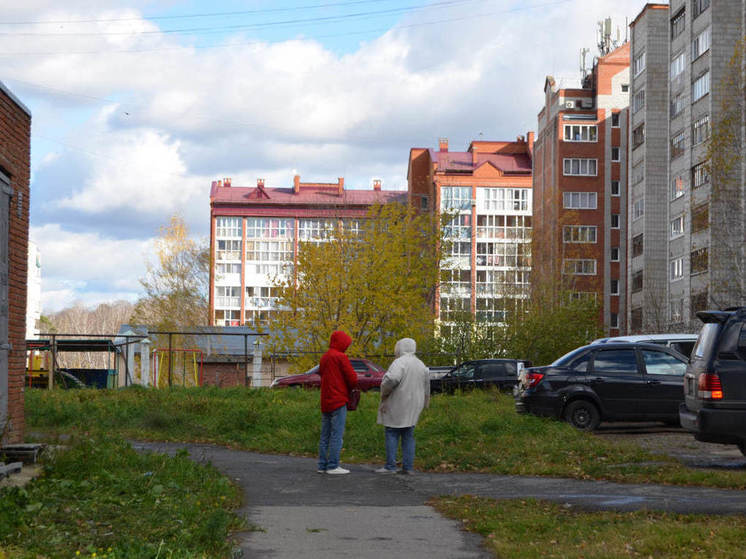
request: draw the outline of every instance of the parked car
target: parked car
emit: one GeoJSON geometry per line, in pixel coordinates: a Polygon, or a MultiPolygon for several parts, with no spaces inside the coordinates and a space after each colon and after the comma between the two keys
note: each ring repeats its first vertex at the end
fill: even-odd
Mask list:
{"type": "Polygon", "coordinates": [[[746,456],[746,306],[722,311],[699,311],[696,316],[704,323],[685,374],[684,385],[685,402],[680,406],[680,420],[683,427],[694,434],[698,441],[737,445],[746,456]]]}
{"type": "Polygon", "coordinates": [[[636,342],[653,343],[666,346],[674,349],[686,357],[690,356],[698,337],[698,334],[689,334],[676,333],[672,334],[654,334],[636,335],[600,338],[590,343],[629,342],[636,342]]]}
{"type": "Polygon", "coordinates": [[[678,408],[683,399],[683,379],[688,361],[678,352],[657,344],[609,342],[602,344],[591,344],[572,351],[548,366],[527,369],[514,393],[517,412],[548,416],[566,420],[578,429],[595,430],[601,421],[661,421],[678,424],[678,408]]]}
{"type": "MultiPolygon", "coordinates": [[[[383,377],[386,371],[378,365],[366,359],[361,359],[351,358],[350,361],[358,377],[358,384],[361,391],[365,391],[373,389],[380,389],[380,385],[383,377]]],[[[321,382],[321,378],[318,372],[318,365],[304,373],[275,379],[270,388],[298,387],[309,388],[320,388],[321,382]]]]}
{"type": "Polygon", "coordinates": [[[431,393],[443,392],[452,393],[457,389],[463,389],[483,388],[494,386],[502,390],[511,390],[517,384],[519,372],[530,365],[527,361],[512,359],[485,359],[468,361],[458,365],[441,377],[430,378],[431,393]]]}
{"type": "Polygon", "coordinates": [[[429,371],[430,378],[433,379],[441,378],[454,369],[453,365],[448,366],[434,366],[428,367],[429,371]]]}

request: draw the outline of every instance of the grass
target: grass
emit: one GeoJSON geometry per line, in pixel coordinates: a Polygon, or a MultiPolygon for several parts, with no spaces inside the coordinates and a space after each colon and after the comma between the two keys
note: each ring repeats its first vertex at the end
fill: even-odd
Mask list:
{"type": "Polygon", "coordinates": [[[229,532],[242,526],[240,519],[229,510],[239,505],[240,491],[213,468],[197,465],[183,453],[173,456],[137,453],[124,441],[110,435],[74,438],[66,449],[57,451],[45,461],[42,475],[22,488],[3,488],[0,492],[0,558],[54,558],[93,557],[110,559],[163,557],[168,558],[230,557],[229,532]]]}
{"type": "MultiPolygon", "coordinates": [[[[475,391],[471,393],[434,396],[417,427],[417,468],[433,471],[474,471],[504,474],[566,477],[643,483],[648,482],[746,489],[743,472],[686,468],[672,458],[649,453],[632,444],[607,441],[577,430],[560,421],[515,414],[512,397],[493,391],[475,391]]],[[[317,391],[232,388],[185,388],[156,390],[132,387],[116,391],[92,390],[45,391],[31,390],[26,392],[27,431],[49,438],[58,433],[77,432],[101,432],[131,438],[159,440],[209,442],[262,452],[314,456],[317,451],[320,423],[317,391]]],[[[384,462],[383,429],[376,422],[378,393],[363,393],[359,409],[348,414],[343,460],[347,462],[384,462]]]]}
{"type": "Polygon", "coordinates": [[[622,558],[635,557],[663,559],[668,558],[743,558],[743,535],[746,530],[746,516],[687,515],[644,511],[628,513],[606,512],[580,512],[555,504],[532,500],[516,500],[498,501],[470,496],[457,498],[441,498],[430,501],[437,510],[448,517],[460,520],[465,529],[483,536],[486,547],[497,557],[508,559],[532,559],[536,557],[569,559],[578,558],[622,558]]]}

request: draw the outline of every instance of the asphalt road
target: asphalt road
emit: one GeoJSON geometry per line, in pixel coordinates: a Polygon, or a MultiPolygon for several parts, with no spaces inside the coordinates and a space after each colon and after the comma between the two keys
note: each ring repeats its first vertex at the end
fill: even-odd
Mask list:
{"type": "Polygon", "coordinates": [[[311,458],[251,453],[211,445],[135,442],[136,449],[170,453],[185,447],[195,461],[211,463],[243,488],[246,506],[240,511],[255,530],[238,535],[238,543],[245,557],[294,559],[339,558],[376,558],[389,555],[419,559],[447,558],[451,559],[492,557],[481,546],[480,537],[461,530],[458,523],[442,517],[424,503],[433,496],[470,494],[498,499],[531,497],[589,510],[660,510],[686,513],[746,514],[746,491],[667,486],[622,484],[607,482],[549,478],[450,473],[418,473],[413,476],[375,474],[373,470],[381,465],[346,465],[352,472],[344,476],[317,475],[315,460],[311,458]]]}

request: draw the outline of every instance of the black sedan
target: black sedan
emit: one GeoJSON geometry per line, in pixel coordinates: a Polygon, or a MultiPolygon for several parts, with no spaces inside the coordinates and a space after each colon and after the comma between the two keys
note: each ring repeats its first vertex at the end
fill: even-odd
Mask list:
{"type": "Polygon", "coordinates": [[[683,382],[687,361],[680,353],[659,345],[640,343],[608,343],[602,345],[594,344],[576,349],[548,366],[526,369],[514,391],[517,411],[564,419],[577,428],[584,430],[595,430],[601,421],[662,421],[677,425],[679,404],[684,401],[683,382]]]}
{"type": "Polygon", "coordinates": [[[519,373],[526,367],[530,366],[530,362],[514,359],[483,359],[463,362],[441,377],[431,379],[430,383],[431,393],[442,392],[452,393],[457,389],[466,390],[476,388],[496,387],[502,390],[511,390],[516,385],[519,373]]]}

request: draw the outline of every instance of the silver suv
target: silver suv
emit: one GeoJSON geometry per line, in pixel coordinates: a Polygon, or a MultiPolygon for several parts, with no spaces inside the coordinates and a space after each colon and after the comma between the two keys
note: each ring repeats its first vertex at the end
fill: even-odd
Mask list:
{"type": "Polygon", "coordinates": [[[685,374],[684,385],[685,402],[679,408],[680,423],[700,441],[736,445],[746,456],[746,306],[720,311],[700,311],[696,315],[704,324],[693,351],[685,374]]]}

